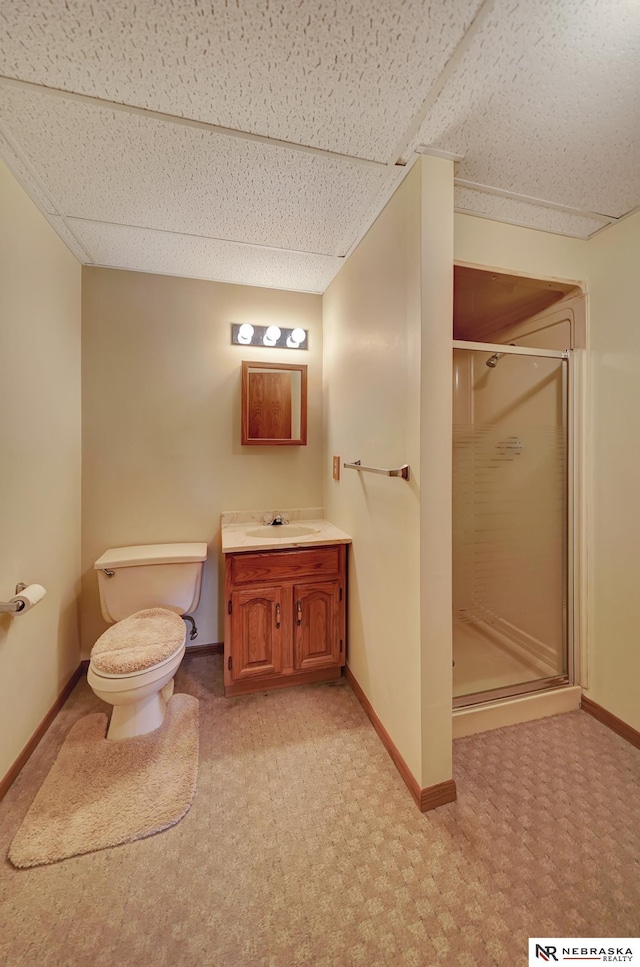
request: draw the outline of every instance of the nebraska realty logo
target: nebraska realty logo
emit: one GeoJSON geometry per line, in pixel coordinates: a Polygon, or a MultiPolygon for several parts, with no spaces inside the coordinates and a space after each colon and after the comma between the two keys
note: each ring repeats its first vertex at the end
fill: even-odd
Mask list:
{"type": "Polygon", "coordinates": [[[568,962],[572,964],[615,963],[634,963],[640,966],[640,940],[632,938],[529,938],[529,967],[546,963],[556,964],[568,962]]]}

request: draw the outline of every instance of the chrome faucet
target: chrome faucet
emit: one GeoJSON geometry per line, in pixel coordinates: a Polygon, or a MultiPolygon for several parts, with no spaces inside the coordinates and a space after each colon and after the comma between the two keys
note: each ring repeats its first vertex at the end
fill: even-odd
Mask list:
{"type": "Polygon", "coordinates": [[[264,525],[281,525],[289,523],[289,518],[287,514],[283,512],[272,512],[264,515],[264,525]]]}

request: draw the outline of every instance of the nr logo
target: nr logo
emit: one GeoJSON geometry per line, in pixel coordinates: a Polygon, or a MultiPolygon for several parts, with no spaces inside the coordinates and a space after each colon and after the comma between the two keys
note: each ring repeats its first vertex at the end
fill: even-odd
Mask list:
{"type": "Polygon", "coordinates": [[[552,961],[558,961],[556,954],[556,946],[543,946],[536,943],[535,950],[535,957],[547,962],[552,961]]]}

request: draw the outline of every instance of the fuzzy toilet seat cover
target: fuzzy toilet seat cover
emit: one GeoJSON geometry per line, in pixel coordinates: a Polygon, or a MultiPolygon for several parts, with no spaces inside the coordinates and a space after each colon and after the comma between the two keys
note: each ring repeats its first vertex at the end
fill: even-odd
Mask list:
{"type": "Polygon", "coordinates": [[[161,608],[152,608],[137,612],[118,622],[103,633],[94,645],[90,656],[93,669],[98,673],[113,675],[144,671],[171,657],[184,642],[186,637],[185,625],[182,617],[174,612],[161,608]]]}

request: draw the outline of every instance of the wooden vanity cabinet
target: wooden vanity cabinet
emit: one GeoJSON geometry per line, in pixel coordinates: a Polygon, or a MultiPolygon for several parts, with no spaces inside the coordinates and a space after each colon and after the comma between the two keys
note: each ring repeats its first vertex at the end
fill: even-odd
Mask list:
{"type": "Polygon", "coordinates": [[[225,696],[338,678],[345,661],[345,614],[346,546],[342,544],[313,548],[230,553],[225,556],[225,594],[226,606],[224,668],[225,696]]]}

